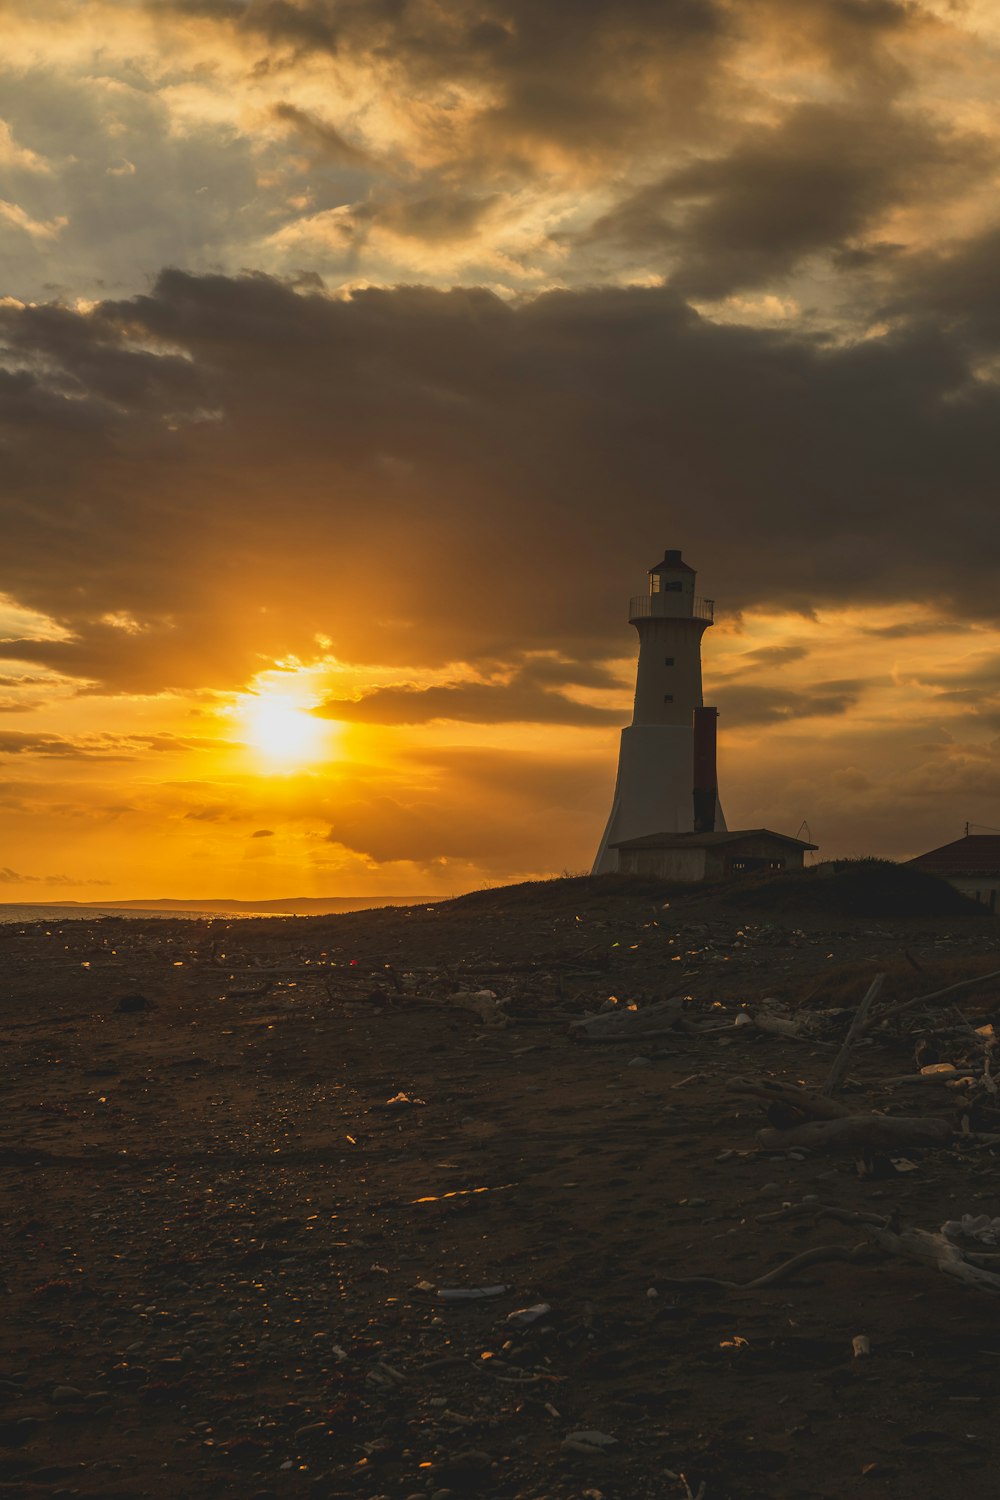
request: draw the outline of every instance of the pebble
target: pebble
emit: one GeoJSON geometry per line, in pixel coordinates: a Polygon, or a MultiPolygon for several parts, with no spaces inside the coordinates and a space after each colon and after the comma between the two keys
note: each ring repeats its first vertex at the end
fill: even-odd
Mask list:
{"type": "Polygon", "coordinates": [[[629,1060],[628,1067],[633,1068],[640,1068],[651,1067],[652,1063],[649,1058],[642,1056],[637,1056],[629,1060]]]}
{"type": "Polygon", "coordinates": [[[53,1403],[70,1403],[83,1401],[84,1397],[83,1393],[80,1389],[67,1385],[62,1385],[55,1387],[52,1396],[53,1403]]]}
{"type": "Polygon", "coordinates": [[[776,1183],[771,1182],[763,1185],[759,1190],[758,1196],[775,1196],[780,1194],[781,1190],[780,1186],[776,1183]]]}

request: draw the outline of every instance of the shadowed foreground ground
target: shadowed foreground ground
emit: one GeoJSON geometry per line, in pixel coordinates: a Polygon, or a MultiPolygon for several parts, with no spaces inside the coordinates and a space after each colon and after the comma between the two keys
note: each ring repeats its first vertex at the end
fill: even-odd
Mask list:
{"type": "MultiPolygon", "coordinates": [[[[790,1284],[755,1292],[671,1291],[665,1278],[701,1274],[745,1281],[810,1245],[857,1242],[851,1227],[757,1219],[801,1198],[889,1213],[931,1230],[963,1212],[997,1212],[997,1164],[989,1148],[906,1153],[859,1166],[851,1156],[761,1154],[758,1110],[724,1091],[733,1074],[821,1082],[837,1045],[768,1039],[749,1028],[649,1045],[585,1046],[568,1039],[567,1020],[613,995],[638,1002],[689,992],[695,1013],[732,1021],[741,1003],[766,994],[791,1002],[853,1004],[881,965],[902,997],[979,968],[1000,968],[1000,928],[967,920],[905,926],[830,919],[747,926],[721,905],[665,906],[657,895],[567,895],[305,921],[74,924],[1,930],[5,1286],[0,1388],[0,1494],[137,1497],[470,1496],[681,1499],[704,1483],[704,1500],[878,1495],[908,1500],[991,1496],[1000,1345],[994,1304],[926,1269],[895,1263],[817,1265],[790,1284]],[[500,1029],[444,1002],[451,991],[488,985],[510,1001],[512,1024],[500,1029]],[[510,1287],[480,1302],[446,1302],[441,1288],[510,1287]],[[564,1444],[574,1434],[598,1431],[616,1440],[604,1454],[564,1444]],[[523,1327],[510,1314],[542,1302],[551,1310],[523,1327]],[[135,992],[150,1003],[132,1014],[116,1007],[135,992]],[[869,1336],[871,1358],[851,1356],[856,1334],[869,1336]]],[[[881,1080],[913,1070],[911,1039],[864,1048],[853,1076],[859,1106],[947,1115],[954,1101],[941,1089],[888,1093],[881,1080]]],[[[964,1007],[975,1025],[1000,1010],[995,984],[964,1007]]]]}

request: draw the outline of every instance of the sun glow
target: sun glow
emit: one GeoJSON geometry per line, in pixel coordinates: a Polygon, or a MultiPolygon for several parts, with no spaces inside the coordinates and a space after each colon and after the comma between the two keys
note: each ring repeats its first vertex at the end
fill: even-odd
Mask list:
{"type": "Polygon", "coordinates": [[[245,700],[241,712],[246,740],[262,759],[288,766],[305,764],[325,758],[331,751],[331,725],[315,718],[301,706],[301,702],[292,696],[272,694],[257,696],[245,700]]]}

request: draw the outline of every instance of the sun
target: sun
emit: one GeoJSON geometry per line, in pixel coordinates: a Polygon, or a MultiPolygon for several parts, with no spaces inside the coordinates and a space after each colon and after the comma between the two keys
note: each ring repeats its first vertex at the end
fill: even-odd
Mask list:
{"type": "Polygon", "coordinates": [[[291,696],[271,694],[254,696],[244,700],[241,711],[246,741],[264,760],[289,766],[306,764],[326,757],[331,727],[307,712],[291,696]]]}

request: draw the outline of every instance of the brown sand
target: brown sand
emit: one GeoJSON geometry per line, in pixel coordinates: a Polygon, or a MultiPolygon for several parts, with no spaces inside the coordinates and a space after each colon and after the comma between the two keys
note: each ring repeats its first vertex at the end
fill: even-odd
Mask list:
{"type": "MultiPolygon", "coordinates": [[[[963,1212],[997,1214],[997,1164],[990,1149],[906,1153],[915,1170],[842,1156],[761,1154],[758,1110],[724,1091],[735,1073],[821,1082],[836,1046],[772,1040],[746,1029],[643,1046],[585,1046],[568,1040],[567,1020],[614,994],[627,1001],[690,992],[696,1014],[727,1018],[754,996],[853,1004],[880,965],[901,997],[980,967],[1000,968],[997,924],[746,926],[723,908],[664,909],[650,898],[553,903],[528,901],[278,922],[107,922],[1,930],[5,1345],[0,1366],[0,1495],[118,1497],[475,1496],[681,1500],[704,1484],[704,1500],[878,1495],[908,1500],[992,1496],[1000,1347],[996,1304],[924,1268],[894,1263],[817,1265],[790,1284],[755,1292],[669,1291],[665,1278],[701,1274],[746,1281],[811,1245],[856,1243],[855,1229],[757,1218],[812,1193],[824,1203],[888,1213],[929,1229],[963,1212]],[[489,985],[510,1000],[513,1024],[497,1029],[441,1002],[451,989],[489,985]],[[616,1440],[604,1455],[563,1446],[570,1434],[598,1431],[616,1440]],[[445,1302],[440,1288],[510,1287],[480,1302],[445,1302]],[[523,1328],[509,1314],[542,1302],[552,1310],[523,1328]],[[136,1014],[115,1008],[131,992],[151,1002],[136,1014]],[[870,1338],[871,1358],[851,1356],[857,1334],[870,1338]],[[282,981],[253,972],[263,965],[288,969],[282,981]]],[[[941,1089],[889,1093],[880,1080],[913,1069],[911,1040],[865,1048],[848,1086],[860,1106],[948,1114],[954,1100],[941,1089]]],[[[995,985],[964,1008],[977,1023],[1000,1011],[995,985]]]]}

